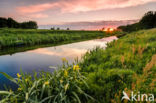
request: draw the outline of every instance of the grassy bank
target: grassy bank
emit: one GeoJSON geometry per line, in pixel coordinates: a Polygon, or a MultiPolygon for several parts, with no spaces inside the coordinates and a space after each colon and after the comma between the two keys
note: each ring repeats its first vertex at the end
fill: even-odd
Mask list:
{"type": "Polygon", "coordinates": [[[86,40],[99,38],[109,36],[114,34],[107,33],[100,31],[82,31],[62,30],[56,31],[58,30],[46,30],[28,29],[0,29],[0,48],[5,49],[3,48],[12,47],[25,46],[29,46],[45,44],[51,44],[55,45],[57,44],[61,44],[65,42],[67,43],[68,41],[69,43],[73,42],[86,40]]]}
{"type": "Polygon", "coordinates": [[[53,47],[56,46],[63,45],[76,42],[80,42],[85,41],[90,39],[80,39],[82,40],[77,40],[63,41],[56,44],[46,43],[48,44],[42,44],[36,45],[38,44],[34,45],[29,45],[23,46],[9,47],[4,48],[0,50],[0,56],[3,55],[9,55],[7,54],[11,55],[15,53],[28,51],[29,50],[33,50],[39,48],[53,47]]]}
{"type": "MultiPolygon", "coordinates": [[[[18,102],[23,102],[30,103],[34,102],[41,103],[50,103],[54,102],[61,103],[81,103],[79,102],[86,103],[95,103],[93,102],[100,103],[121,103],[122,93],[123,89],[129,96],[131,91],[133,91],[136,93],[140,92],[140,94],[149,93],[156,95],[156,51],[156,29],[152,29],[150,30],[143,30],[136,32],[131,33],[125,36],[120,38],[120,39],[109,44],[105,51],[101,48],[96,48],[92,51],[88,51],[86,54],[78,64],[79,65],[64,65],[57,71],[53,73],[44,72],[40,73],[40,77],[37,78],[35,73],[33,80],[30,75],[24,74],[17,74],[18,78],[14,79],[8,76],[4,73],[1,73],[6,76],[11,80],[19,85],[19,89],[16,91],[6,90],[8,91],[1,91],[0,93],[4,103],[9,102],[13,103],[17,101],[18,102]]],[[[64,64],[68,64],[66,59],[64,57],[62,60],[64,64]]],[[[123,101],[126,103],[127,101],[123,101]]]]}
{"type": "Polygon", "coordinates": [[[95,98],[101,103],[105,103],[103,102],[110,103],[108,102],[116,103],[120,103],[123,95],[122,93],[123,89],[127,94],[131,95],[131,91],[134,91],[136,93],[140,92],[140,94],[149,93],[156,95],[156,41],[156,29],[153,29],[149,30],[143,30],[136,32],[131,33],[121,38],[120,39],[109,44],[106,50],[100,49],[102,48],[97,48],[94,50],[87,53],[80,64],[81,64],[82,71],[87,78],[87,82],[90,87],[89,89],[84,88],[86,92],[95,98]]]}

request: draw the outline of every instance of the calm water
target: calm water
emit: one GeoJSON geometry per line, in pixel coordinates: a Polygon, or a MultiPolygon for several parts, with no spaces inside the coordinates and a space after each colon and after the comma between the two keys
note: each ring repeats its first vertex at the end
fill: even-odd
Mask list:
{"type": "MultiPolygon", "coordinates": [[[[62,61],[61,58],[66,58],[71,64],[74,60],[74,59],[78,57],[80,59],[87,51],[92,49],[97,46],[99,46],[105,48],[107,42],[110,42],[116,39],[118,39],[114,36],[110,37],[109,37],[101,39],[92,40],[75,43],[58,46],[45,48],[41,48],[24,52],[18,53],[16,53],[12,55],[4,55],[0,56],[0,72],[4,72],[8,74],[13,77],[16,77],[16,74],[20,72],[20,70],[21,68],[23,72],[32,73],[34,72],[32,71],[43,71],[41,70],[48,71],[53,71],[54,69],[49,68],[49,66],[54,67],[54,68],[60,65],[62,65],[62,61]]],[[[0,73],[0,89],[4,89],[3,86],[4,84],[8,86],[16,87],[13,83],[8,80],[3,76],[0,73]]]]}

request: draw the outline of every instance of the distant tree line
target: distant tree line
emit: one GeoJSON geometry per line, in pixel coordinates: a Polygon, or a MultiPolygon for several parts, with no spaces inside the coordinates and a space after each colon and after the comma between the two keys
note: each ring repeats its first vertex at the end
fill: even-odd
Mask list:
{"type": "MultiPolygon", "coordinates": [[[[61,29],[58,27],[55,29],[55,27],[52,27],[51,30],[64,30],[62,29],[61,29]]],[[[70,30],[70,28],[65,29],[68,30],[70,30]]]]}
{"type": "Polygon", "coordinates": [[[6,18],[0,17],[0,28],[7,28],[5,27],[10,28],[16,28],[29,29],[37,29],[38,27],[37,23],[35,21],[31,21],[25,22],[20,23],[11,18],[6,18]]]}
{"type": "Polygon", "coordinates": [[[144,14],[144,15],[138,23],[130,24],[132,25],[123,26],[119,26],[118,29],[120,29],[126,32],[130,32],[139,30],[144,29],[148,29],[155,28],[156,26],[156,11],[150,11],[144,14]]]}

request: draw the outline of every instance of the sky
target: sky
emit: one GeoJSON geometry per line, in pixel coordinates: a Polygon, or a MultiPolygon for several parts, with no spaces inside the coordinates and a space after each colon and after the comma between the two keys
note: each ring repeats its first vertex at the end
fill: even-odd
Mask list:
{"type": "Polygon", "coordinates": [[[11,17],[20,22],[25,21],[32,20],[37,21],[38,24],[43,26],[44,25],[54,25],[52,26],[59,25],[70,25],[68,24],[77,25],[84,24],[89,26],[90,23],[94,23],[96,26],[98,21],[98,23],[109,21],[111,22],[114,21],[119,21],[127,23],[130,23],[126,21],[129,20],[134,20],[134,21],[138,20],[148,11],[156,11],[156,0],[0,0],[0,17],[11,17]]]}

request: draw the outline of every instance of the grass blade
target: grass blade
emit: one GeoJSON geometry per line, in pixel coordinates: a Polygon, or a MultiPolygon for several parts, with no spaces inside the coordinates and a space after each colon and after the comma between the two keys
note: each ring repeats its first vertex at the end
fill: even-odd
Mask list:
{"type": "Polygon", "coordinates": [[[78,103],[82,103],[81,102],[78,96],[75,92],[72,92],[72,93],[76,98],[78,101],[78,103]]]}
{"type": "Polygon", "coordinates": [[[0,94],[10,94],[10,92],[6,91],[0,91],[0,94]]]}
{"type": "Polygon", "coordinates": [[[14,78],[3,72],[0,72],[0,74],[1,74],[11,81],[17,84],[18,84],[16,80],[14,78]]]}

